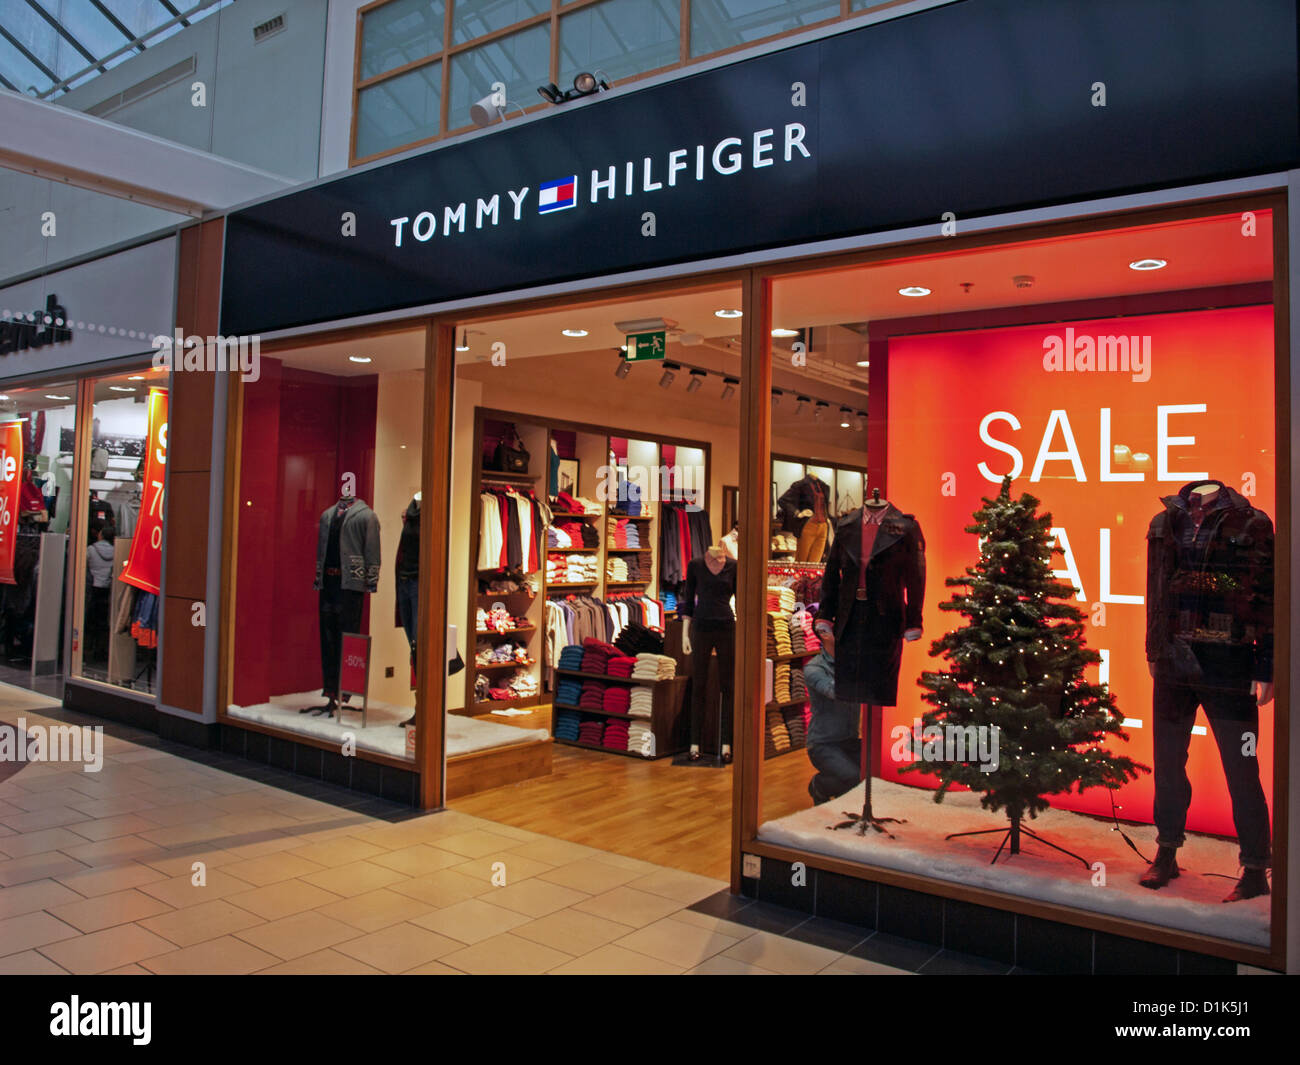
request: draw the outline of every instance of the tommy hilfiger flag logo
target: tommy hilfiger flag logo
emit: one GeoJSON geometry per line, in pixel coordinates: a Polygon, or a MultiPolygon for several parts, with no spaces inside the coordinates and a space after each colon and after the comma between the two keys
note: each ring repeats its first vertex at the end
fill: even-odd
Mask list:
{"type": "Polygon", "coordinates": [[[568,177],[540,184],[538,190],[538,211],[543,214],[574,207],[576,202],[577,176],[573,175],[568,177]]]}

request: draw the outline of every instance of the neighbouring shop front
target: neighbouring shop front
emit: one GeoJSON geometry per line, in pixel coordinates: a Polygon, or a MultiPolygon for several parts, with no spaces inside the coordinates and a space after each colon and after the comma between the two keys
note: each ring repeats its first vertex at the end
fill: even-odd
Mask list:
{"type": "Polygon", "coordinates": [[[563,756],[599,780],[620,755],[668,772],[714,758],[732,778],[737,812],[646,811],[650,842],[695,830],[729,837],[734,889],[818,914],[1041,968],[1104,971],[1141,947],[1148,965],[1186,971],[1240,961],[1285,968],[1291,560],[1291,192],[1299,159],[1293,5],[1185,5],[1176,42],[1157,3],[1128,4],[1121,19],[1092,5],[970,2],[890,17],[452,142],[236,211],[226,217],[220,332],[263,337],[259,379],[230,378],[217,713],[226,749],[430,808],[505,784],[546,779],[563,756]]]}

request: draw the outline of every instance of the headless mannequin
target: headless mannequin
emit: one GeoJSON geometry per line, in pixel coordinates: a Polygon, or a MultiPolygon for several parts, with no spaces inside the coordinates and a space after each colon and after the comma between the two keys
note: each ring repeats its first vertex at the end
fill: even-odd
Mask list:
{"type": "MultiPolygon", "coordinates": [[[[732,557],[724,542],[707,548],[703,561],[710,575],[719,576],[723,571],[732,557]]],[[[702,706],[703,695],[698,693],[707,679],[709,662],[694,662],[693,668],[695,689],[692,695],[694,717],[695,707],[702,706]]],[[[695,651],[691,636],[693,620],[689,615],[682,619],[683,628],[682,635],[683,651],[694,659],[695,651]]],[[[724,732],[720,737],[720,756],[724,764],[732,761],[731,748],[724,732]]],[[[719,646],[719,670],[725,673],[734,657],[734,631],[732,637],[733,654],[724,656],[719,646]]],[[[731,693],[730,676],[719,676],[722,683],[724,701],[734,697],[731,693]]],[[[692,742],[689,749],[689,760],[694,762],[702,758],[699,742],[692,742]]],[[[712,658],[713,646],[707,646],[703,653],[712,658]]],[[[732,601],[732,613],[734,619],[734,595],[732,601]]]]}

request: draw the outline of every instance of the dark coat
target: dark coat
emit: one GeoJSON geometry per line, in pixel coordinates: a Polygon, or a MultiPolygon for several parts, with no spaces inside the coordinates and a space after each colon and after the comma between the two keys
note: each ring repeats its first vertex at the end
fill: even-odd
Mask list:
{"type": "Polygon", "coordinates": [[[1245,685],[1250,679],[1267,682],[1273,680],[1274,532],[1270,517],[1232,489],[1216,481],[1195,481],[1183,487],[1178,494],[1162,498],[1165,508],[1151,520],[1148,533],[1146,656],[1164,679],[1185,682],[1222,681],[1245,685]],[[1210,530],[1209,541],[1188,560],[1179,547],[1191,521],[1190,497],[1193,487],[1215,483],[1223,495],[1223,505],[1213,504],[1203,520],[1210,530]]]}
{"type": "Polygon", "coordinates": [[[921,627],[925,580],[925,543],[918,521],[890,504],[877,534],[866,572],[866,600],[857,601],[858,572],[861,549],[862,508],[856,509],[836,523],[835,537],[827,559],[817,619],[832,622],[835,637],[836,695],[838,699],[881,705],[895,705],[904,631],[921,627]]]}
{"type": "Polygon", "coordinates": [[[782,516],[782,526],[785,531],[798,535],[808,519],[798,517],[799,510],[815,510],[814,483],[819,486],[823,494],[828,522],[832,513],[834,501],[830,488],[815,475],[809,474],[792,484],[778,500],[782,516]]]}

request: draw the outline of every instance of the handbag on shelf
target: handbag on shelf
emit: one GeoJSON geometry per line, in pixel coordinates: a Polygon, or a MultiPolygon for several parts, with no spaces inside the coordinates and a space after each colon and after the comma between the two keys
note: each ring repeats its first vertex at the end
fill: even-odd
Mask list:
{"type": "Polygon", "coordinates": [[[496,446],[493,458],[495,469],[500,472],[515,473],[527,473],[529,466],[530,454],[525,447],[516,429],[512,426],[509,434],[501,437],[496,446]]]}

